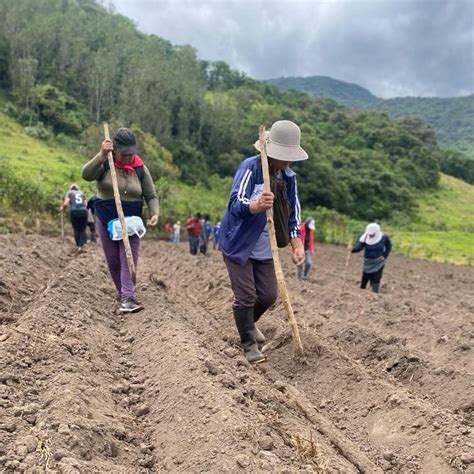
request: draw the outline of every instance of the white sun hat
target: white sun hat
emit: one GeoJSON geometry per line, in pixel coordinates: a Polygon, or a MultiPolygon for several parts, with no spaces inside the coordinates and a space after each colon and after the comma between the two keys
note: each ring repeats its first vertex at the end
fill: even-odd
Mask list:
{"type": "Polygon", "coordinates": [[[367,225],[365,233],[360,237],[360,242],[365,243],[369,245],[373,245],[379,243],[383,236],[380,227],[377,223],[371,223],[367,225]]]}
{"type": "MultiPolygon", "coordinates": [[[[308,155],[300,145],[300,139],[301,135],[300,128],[293,122],[286,120],[280,120],[273,124],[269,132],[266,133],[266,152],[268,157],[278,160],[292,162],[300,161],[308,159],[308,155]]],[[[260,151],[260,143],[258,140],[254,145],[257,150],[260,151]]]]}
{"type": "Polygon", "coordinates": [[[309,229],[314,231],[315,229],[315,220],[313,218],[309,218],[304,222],[308,224],[308,227],[309,229]]]}

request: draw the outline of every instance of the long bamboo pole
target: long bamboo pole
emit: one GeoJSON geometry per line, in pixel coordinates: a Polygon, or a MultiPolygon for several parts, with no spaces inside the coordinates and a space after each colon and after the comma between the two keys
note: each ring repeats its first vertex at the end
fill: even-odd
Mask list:
{"type": "MultiPolygon", "coordinates": [[[[122,237],[125,249],[129,271],[134,285],[136,282],[136,272],[127,231],[126,224],[121,201],[119,189],[118,188],[117,177],[112,153],[110,151],[107,156],[109,164],[116,207],[122,230],[122,237]]],[[[104,122],[104,134],[106,139],[110,140],[110,136],[108,124],[104,122]]]]}
{"type": "MultiPolygon", "coordinates": [[[[271,248],[280,297],[287,313],[288,322],[291,332],[295,351],[298,356],[304,356],[304,353],[300,337],[298,328],[294,314],[283,273],[277,245],[272,209],[266,209],[266,215],[269,232],[271,248]]],[[[270,180],[268,160],[266,153],[266,138],[265,127],[261,125],[259,135],[260,149],[265,192],[270,192],[270,180]]]]}

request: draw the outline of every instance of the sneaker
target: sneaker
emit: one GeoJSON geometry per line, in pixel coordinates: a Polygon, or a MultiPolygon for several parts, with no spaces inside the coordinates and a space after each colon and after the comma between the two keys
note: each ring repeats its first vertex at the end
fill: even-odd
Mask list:
{"type": "Polygon", "coordinates": [[[125,301],[121,303],[119,310],[120,313],[130,313],[137,312],[143,309],[143,306],[137,303],[133,298],[130,298],[125,301]]]}

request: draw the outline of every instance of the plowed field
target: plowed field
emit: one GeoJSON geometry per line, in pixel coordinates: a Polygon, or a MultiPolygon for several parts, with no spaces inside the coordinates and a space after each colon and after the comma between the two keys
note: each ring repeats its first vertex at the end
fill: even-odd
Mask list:
{"type": "Polygon", "coordinates": [[[304,361],[295,359],[283,306],[277,305],[258,324],[268,339],[266,363],[250,367],[241,354],[231,312],[232,295],[221,254],[213,250],[206,256],[190,256],[186,245],[144,240],[138,270],[138,297],[146,309],[124,317],[115,313],[114,291],[99,247],[90,246],[83,255],[71,255],[72,244],[53,238],[33,236],[0,237],[0,468],[3,472],[124,473],[168,471],[199,472],[354,472],[435,473],[474,472],[474,269],[393,256],[388,260],[380,295],[358,289],[361,256],[351,256],[346,270],[346,249],[318,245],[310,281],[298,284],[288,253],[281,254],[306,356],[304,361]]]}

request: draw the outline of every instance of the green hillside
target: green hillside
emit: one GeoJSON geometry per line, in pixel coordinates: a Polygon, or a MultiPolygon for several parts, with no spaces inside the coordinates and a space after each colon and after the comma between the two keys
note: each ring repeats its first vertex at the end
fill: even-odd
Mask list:
{"type": "Polygon", "coordinates": [[[455,147],[459,150],[474,156],[474,94],[463,97],[441,98],[401,97],[384,100],[375,96],[368,90],[358,85],[349,83],[324,76],[313,76],[309,77],[287,77],[275,79],[269,79],[268,82],[276,86],[281,90],[295,89],[304,91],[315,97],[328,97],[343,105],[358,109],[371,110],[388,113],[392,117],[397,118],[403,116],[416,116],[427,122],[435,129],[439,143],[445,146],[455,147]]]}
{"type": "Polygon", "coordinates": [[[401,225],[388,224],[389,231],[393,238],[398,251],[407,255],[455,263],[474,265],[474,186],[452,177],[445,175],[441,175],[439,186],[437,190],[424,191],[417,196],[417,209],[409,221],[401,225]]]}
{"type": "MultiPolygon", "coordinates": [[[[43,229],[49,229],[54,227],[55,218],[58,214],[59,205],[71,183],[80,181],[80,169],[83,160],[70,149],[54,140],[43,141],[28,135],[23,127],[7,116],[0,112],[0,164],[2,171],[0,175],[0,231],[19,230],[25,230],[33,227],[38,230],[38,225],[33,218],[40,218],[43,223],[43,229]]],[[[89,193],[93,190],[89,183],[81,183],[85,192],[89,193]]]]}
{"type": "Polygon", "coordinates": [[[294,89],[306,91],[314,97],[328,97],[347,107],[366,109],[370,105],[375,104],[380,100],[368,90],[358,85],[338,80],[325,76],[310,76],[308,77],[285,77],[266,80],[271,84],[276,86],[281,90],[285,90],[294,89]]]}
{"type": "MultiPolygon", "coordinates": [[[[23,127],[0,111],[0,165],[2,169],[0,176],[0,233],[21,230],[37,230],[36,218],[40,221],[41,231],[57,231],[59,222],[58,215],[58,208],[71,183],[77,182],[88,197],[95,192],[95,183],[87,182],[81,178],[80,171],[87,158],[53,139],[41,140],[28,135],[23,127]]],[[[221,216],[226,204],[231,180],[212,175],[208,186],[200,185],[191,186],[163,176],[157,183],[163,212],[162,219],[182,219],[196,211],[196,203],[199,203],[199,210],[204,213],[209,213],[216,219],[221,216]]]]}
{"type": "Polygon", "coordinates": [[[388,113],[395,118],[408,115],[413,116],[418,116],[433,126],[436,131],[437,137],[440,144],[450,146],[455,146],[462,151],[474,154],[474,94],[463,97],[441,98],[428,98],[414,97],[396,98],[384,100],[372,104],[368,104],[367,108],[372,110],[383,111],[388,113]]]}
{"type": "Polygon", "coordinates": [[[48,192],[56,192],[58,188],[62,188],[80,179],[79,170],[83,160],[69,148],[53,140],[47,141],[39,140],[25,133],[24,128],[6,115],[0,111],[0,159],[3,165],[9,170],[14,172],[15,179],[35,182],[39,184],[48,192]]]}

